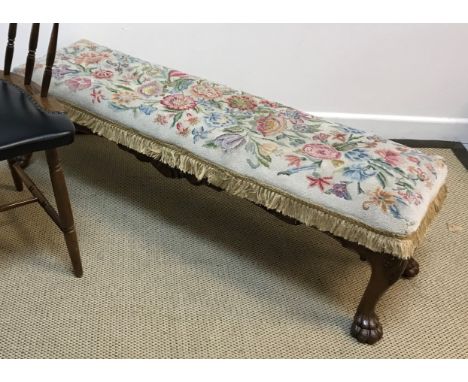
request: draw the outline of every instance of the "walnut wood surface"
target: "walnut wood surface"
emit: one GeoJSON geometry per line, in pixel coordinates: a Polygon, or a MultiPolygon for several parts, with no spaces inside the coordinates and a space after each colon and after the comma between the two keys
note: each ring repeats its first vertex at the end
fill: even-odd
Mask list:
{"type": "Polygon", "coordinates": [[[40,107],[49,112],[64,112],[64,108],[55,98],[51,96],[45,97],[41,97],[41,88],[36,83],[32,82],[29,84],[24,84],[24,78],[18,74],[12,73],[7,75],[4,71],[0,71],[0,80],[7,81],[20,88],[33,98],[34,100],[40,107]]]}
{"type": "Polygon", "coordinates": [[[382,296],[401,276],[407,265],[408,261],[385,253],[376,253],[356,244],[354,247],[356,251],[370,263],[372,271],[370,279],[357,309],[351,329],[351,335],[357,339],[361,343],[373,344],[382,338],[383,334],[382,326],[375,311],[377,303],[382,296]]]}

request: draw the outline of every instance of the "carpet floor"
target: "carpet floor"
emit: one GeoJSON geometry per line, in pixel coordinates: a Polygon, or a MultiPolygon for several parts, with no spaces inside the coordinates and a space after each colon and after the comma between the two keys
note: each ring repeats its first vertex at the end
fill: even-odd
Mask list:
{"type": "MultiPolygon", "coordinates": [[[[449,165],[449,194],[443,209],[430,228],[425,241],[415,254],[421,266],[421,273],[413,280],[400,280],[381,300],[378,312],[384,327],[384,338],[374,346],[361,345],[348,334],[354,311],[366,285],[370,272],[368,266],[352,252],[342,247],[326,235],[304,226],[291,226],[243,200],[180,180],[165,179],[149,164],[142,163],[110,142],[94,136],[78,136],[75,143],[61,151],[77,225],[85,273],[82,279],[74,279],[62,236],[39,206],[30,205],[0,214],[0,358],[391,358],[468,358],[468,192],[468,174],[449,149],[427,149],[423,151],[444,155],[449,165]]],[[[28,171],[47,195],[51,195],[44,155],[36,154],[28,171]]],[[[26,194],[15,193],[6,163],[0,164],[0,201],[5,202],[26,194]]]]}

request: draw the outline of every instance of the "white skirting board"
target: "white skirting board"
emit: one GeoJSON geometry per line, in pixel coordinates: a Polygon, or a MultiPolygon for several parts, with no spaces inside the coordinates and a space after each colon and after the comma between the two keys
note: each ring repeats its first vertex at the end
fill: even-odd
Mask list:
{"type": "Polygon", "coordinates": [[[468,118],[449,118],[418,116],[371,114],[343,113],[313,111],[309,113],[318,116],[327,120],[335,121],[355,128],[373,132],[385,138],[402,139],[436,140],[453,141],[462,142],[467,148],[468,144],[468,118]]]}

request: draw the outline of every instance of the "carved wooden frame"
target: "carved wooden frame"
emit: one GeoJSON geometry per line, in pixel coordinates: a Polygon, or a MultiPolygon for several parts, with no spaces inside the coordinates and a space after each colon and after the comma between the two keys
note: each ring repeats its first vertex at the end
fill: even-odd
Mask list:
{"type": "MultiPolygon", "coordinates": [[[[419,271],[419,266],[416,260],[412,258],[408,259],[402,259],[386,253],[377,253],[370,250],[363,246],[357,244],[329,234],[342,245],[353,250],[359,254],[361,260],[366,261],[370,264],[372,271],[370,279],[356,311],[353,322],[351,326],[351,335],[357,339],[361,343],[373,344],[383,337],[383,333],[382,326],[375,312],[376,306],[381,297],[400,277],[411,278],[417,275],[419,271]]],[[[140,161],[149,163],[155,167],[163,176],[175,179],[185,179],[193,185],[199,186],[204,185],[209,187],[217,191],[224,191],[220,188],[212,185],[205,179],[198,180],[195,176],[171,167],[157,160],[147,156],[118,143],[119,148],[132,154],[140,161]]],[[[261,205],[257,205],[281,220],[294,225],[300,225],[302,223],[290,217],[283,215],[275,210],[271,210],[261,205]]],[[[93,134],[90,130],[83,126],[76,125],[77,133],[86,134],[93,134]]]]}

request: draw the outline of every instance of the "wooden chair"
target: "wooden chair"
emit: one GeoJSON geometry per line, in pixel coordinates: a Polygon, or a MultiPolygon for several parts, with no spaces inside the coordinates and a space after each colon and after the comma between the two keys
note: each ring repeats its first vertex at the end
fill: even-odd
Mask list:
{"type": "Polygon", "coordinates": [[[55,57],[59,25],[54,23],[50,38],[44,74],[41,87],[31,82],[39,33],[39,23],[33,23],[31,31],[24,78],[10,72],[13,55],[17,24],[9,24],[8,41],[6,50],[4,71],[0,71],[0,161],[7,160],[9,165],[15,186],[18,191],[22,191],[24,184],[31,193],[32,197],[0,206],[0,212],[32,203],[38,202],[63,233],[71,260],[75,276],[81,277],[83,273],[74,221],[64,176],[60,163],[57,148],[72,143],[74,139],[75,129],[73,124],[64,113],[60,105],[52,97],[47,97],[52,74],[52,68],[55,57]],[[24,170],[32,153],[36,151],[45,151],[58,212],[54,209],[24,170]]]}

